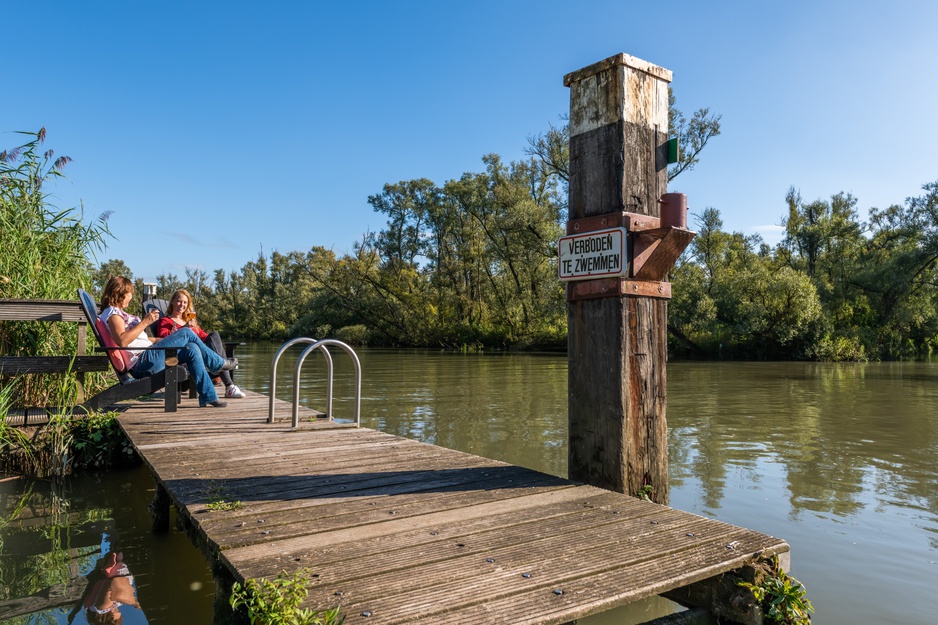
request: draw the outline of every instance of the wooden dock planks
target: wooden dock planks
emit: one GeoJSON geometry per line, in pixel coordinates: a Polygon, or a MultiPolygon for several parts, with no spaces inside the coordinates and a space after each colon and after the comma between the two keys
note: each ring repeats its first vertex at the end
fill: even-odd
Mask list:
{"type": "MultiPolygon", "coordinates": [[[[298,431],[290,431],[287,405],[277,407],[281,422],[266,424],[268,397],[249,392],[246,399],[231,401],[226,409],[199,409],[194,400],[183,400],[178,413],[164,413],[160,402],[134,403],[121,418],[121,425],[182,514],[191,521],[199,537],[237,579],[269,577],[310,567],[308,607],[341,607],[347,623],[562,624],[738,568],[755,554],[787,553],[789,546],[782,540],[634,498],[499,462],[362,428],[352,428],[323,419],[302,423],[298,431]],[[213,499],[242,502],[238,511],[212,511],[205,506],[213,499]]],[[[302,414],[315,419],[314,410],[302,414]]]]}

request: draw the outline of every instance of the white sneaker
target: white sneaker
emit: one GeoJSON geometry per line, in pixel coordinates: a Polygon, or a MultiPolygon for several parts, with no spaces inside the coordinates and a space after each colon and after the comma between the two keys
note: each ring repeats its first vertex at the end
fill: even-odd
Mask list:
{"type": "Polygon", "coordinates": [[[226,398],[233,398],[231,399],[240,398],[244,398],[245,396],[244,392],[236,385],[232,385],[227,388],[225,394],[226,398]]]}

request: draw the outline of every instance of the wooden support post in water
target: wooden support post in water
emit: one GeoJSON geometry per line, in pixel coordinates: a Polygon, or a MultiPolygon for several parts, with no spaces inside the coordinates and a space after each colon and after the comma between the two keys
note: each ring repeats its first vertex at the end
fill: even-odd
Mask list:
{"type": "Polygon", "coordinates": [[[148,506],[153,519],[153,530],[157,532],[166,532],[169,528],[171,499],[164,486],[157,480],[154,496],[151,502],[148,506]]]}
{"type": "MultiPolygon", "coordinates": [[[[652,487],[651,498],[658,503],[668,502],[668,474],[665,373],[667,350],[667,298],[650,295],[664,292],[660,285],[648,290],[628,276],[635,276],[631,267],[627,277],[605,279],[615,283],[608,296],[575,296],[575,285],[601,282],[596,280],[568,284],[569,432],[569,478],[633,496],[646,485],[652,487]]],[[[624,53],[564,76],[564,84],[571,89],[569,219],[626,213],[659,217],[659,199],[667,190],[668,88],[672,72],[624,53]]],[[[638,237],[630,233],[630,249],[638,237]]]]}

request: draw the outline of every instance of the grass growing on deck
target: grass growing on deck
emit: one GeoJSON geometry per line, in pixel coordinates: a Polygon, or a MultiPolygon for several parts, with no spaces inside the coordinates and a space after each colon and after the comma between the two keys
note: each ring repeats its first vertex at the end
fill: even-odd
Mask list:
{"type": "Polygon", "coordinates": [[[230,599],[230,606],[236,610],[241,607],[245,607],[251,625],[343,625],[345,618],[337,608],[321,611],[298,608],[308,595],[307,585],[309,576],[313,573],[310,569],[303,569],[289,576],[284,570],[272,581],[265,578],[247,580],[244,585],[234,583],[230,599]]]}

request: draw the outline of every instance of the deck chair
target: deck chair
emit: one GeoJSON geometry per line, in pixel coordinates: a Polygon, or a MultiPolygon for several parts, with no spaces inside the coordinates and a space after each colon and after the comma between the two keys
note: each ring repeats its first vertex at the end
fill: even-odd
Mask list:
{"type": "MultiPolygon", "coordinates": [[[[166,316],[169,309],[169,300],[158,298],[151,298],[146,300],[142,304],[143,316],[147,315],[154,309],[159,311],[161,318],[166,316]]],[[[245,343],[239,342],[223,342],[226,358],[232,358],[236,347],[245,343]]],[[[229,372],[232,377],[234,377],[234,370],[229,372]]],[[[151,330],[147,328],[148,333],[151,330]]]]}
{"type": "Polygon", "coordinates": [[[135,398],[153,393],[165,387],[164,400],[166,412],[175,412],[181,399],[181,391],[185,388],[189,388],[191,398],[196,396],[194,385],[189,384],[188,370],[178,361],[176,348],[151,347],[134,349],[153,349],[166,351],[166,366],[164,370],[152,376],[139,379],[133,378],[129,371],[130,353],[124,348],[119,347],[113,339],[108,326],[97,316],[98,307],[89,293],[82,289],[78,289],[78,296],[84,313],[100,346],[96,351],[106,351],[113,368],[119,379],[119,383],[104,390],[88,400],[82,406],[88,410],[100,410],[118,401],[135,398]]]}
{"type": "Polygon", "coordinates": [[[167,315],[169,304],[169,300],[157,298],[152,298],[145,300],[142,304],[143,314],[144,316],[150,313],[154,309],[159,311],[161,318],[167,315]]]}

